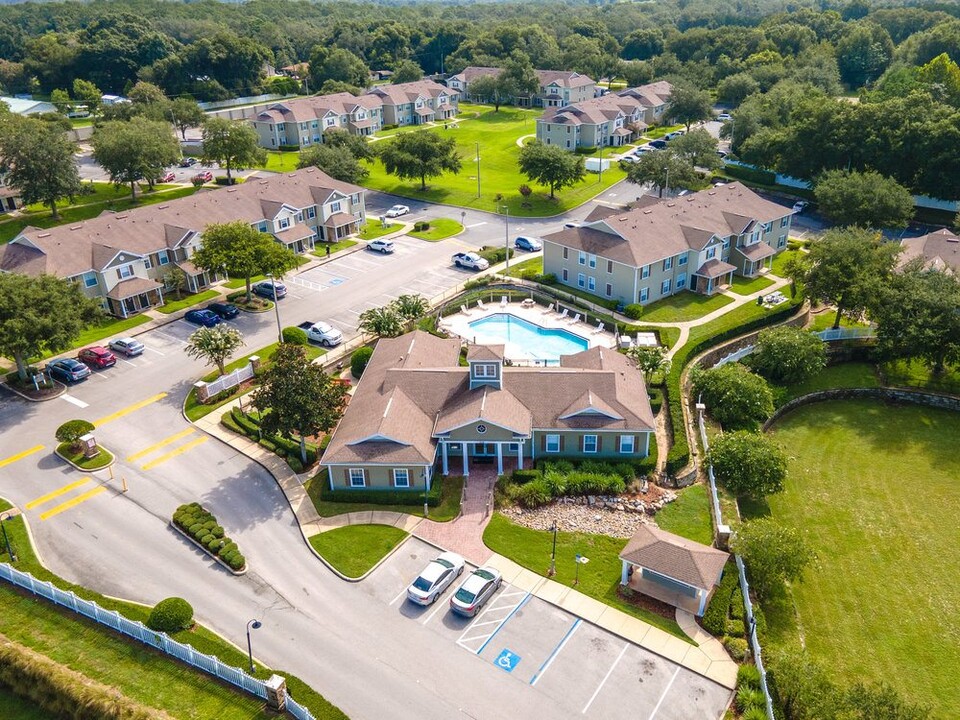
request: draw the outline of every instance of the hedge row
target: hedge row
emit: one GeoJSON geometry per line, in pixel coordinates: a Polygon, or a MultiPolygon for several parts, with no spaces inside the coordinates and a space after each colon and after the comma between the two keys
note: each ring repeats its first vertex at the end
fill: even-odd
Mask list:
{"type": "Polygon", "coordinates": [[[738,573],[735,566],[731,563],[725,567],[721,580],[701,619],[701,626],[712,635],[720,637],[726,634],[731,602],[734,592],[738,587],[738,573]]]}
{"type": "MultiPolygon", "coordinates": [[[[257,440],[258,444],[285,459],[288,464],[294,472],[300,473],[304,471],[304,466],[301,460],[300,445],[298,441],[274,435],[263,434],[260,429],[258,417],[244,413],[238,407],[234,407],[230,413],[222,416],[221,423],[230,430],[257,440]]],[[[318,447],[309,441],[306,445],[307,466],[314,464],[318,458],[318,447]]]]}
{"type": "MultiPolygon", "coordinates": [[[[422,502],[424,495],[422,491],[414,490],[384,490],[362,489],[344,489],[330,490],[328,485],[321,490],[321,501],[339,503],[365,503],[377,505],[408,505],[422,502]]],[[[441,501],[441,482],[434,482],[426,497],[428,506],[437,507],[441,501]]]]}
{"type": "Polygon", "coordinates": [[[776,184],[776,174],[770,171],[727,163],[723,169],[724,174],[738,179],[757,184],[768,185],[772,185],[776,184]]]}
{"type": "Polygon", "coordinates": [[[234,542],[225,536],[223,528],[217,523],[216,518],[197,502],[179,506],[173,516],[173,520],[176,525],[211,553],[219,558],[235,571],[245,568],[245,559],[234,542]]]}
{"type": "Polygon", "coordinates": [[[543,506],[558,497],[584,495],[616,495],[622,493],[635,478],[646,474],[655,468],[655,459],[645,458],[640,461],[614,463],[590,460],[556,459],[538,462],[537,469],[518,470],[498,480],[498,490],[502,499],[529,508],[543,506]]]}

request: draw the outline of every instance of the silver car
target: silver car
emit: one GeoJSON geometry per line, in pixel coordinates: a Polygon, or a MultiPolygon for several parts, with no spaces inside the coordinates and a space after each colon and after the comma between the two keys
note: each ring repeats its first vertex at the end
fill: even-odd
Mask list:
{"type": "Polygon", "coordinates": [[[407,598],[418,605],[430,605],[436,601],[439,596],[463,571],[465,563],[463,557],[451,552],[443,552],[426,567],[407,589],[407,598]]]}
{"type": "Polygon", "coordinates": [[[109,342],[109,348],[126,356],[131,357],[141,355],[145,349],[143,344],[139,341],[132,338],[127,337],[115,339],[109,342]]]}
{"type": "Polygon", "coordinates": [[[502,575],[497,569],[490,567],[481,567],[474,571],[460,586],[450,600],[450,607],[454,612],[469,617],[475,616],[481,608],[492,596],[500,586],[502,582],[502,575]]]}

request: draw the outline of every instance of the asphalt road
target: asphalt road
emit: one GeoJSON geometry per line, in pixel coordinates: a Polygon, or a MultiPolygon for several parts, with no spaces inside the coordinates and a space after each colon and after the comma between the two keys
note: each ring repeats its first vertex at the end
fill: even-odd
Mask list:
{"type": "MultiPolygon", "coordinates": [[[[308,550],[283,495],[267,472],[223,444],[193,429],[179,413],[188,388],[207,369],[183,353],[184,342],[194,327],[181,320],[139,336],[148,348],[144,355],[97,373],[57,400],[32,404],[3,391],[0,400],[0,493],[24,510],[44,563],[62,577],[100,592],[151,604],[174,594],[192,603],[199,620],[242,646],[247,620],[258,617],[264,624],[254,635],[255,654],[269,664],[296,673],[356,719],[382,717],[387,707],[391,718],[423,718],[582,717],[581,708],[568,705],[561,694],[543,692],[478,665],[478,658],[415,623],[399,622],[371,592],[333,577],[308,550]],[[213,512],[247,558],[250,572],[234,578],[170,529],[168,520],[179,503],[199,501],[213,512]],[[55,427],[72,418],[85,418],[97,424],[96,438],[118,456],[111,480],[107,472],[85,474],[71,469],[53,455],[55,427]]],[[[449,264],[454,250],[502,241],[503,217],[466,210],[465,234],[436,244],[404,238],[394,256],[381,257],[365,251],[337,259],[289,284],[291,294],[279,303],[283,326],[330,318],[349,332],[360,309],[410,291],[441,292],[465,278],[449,264]]],[[[245,335],[249,352],[276,339],[274,314],[242,315],[235,323],[245,335]]],[[[566,217],[512,222],[509,233],[541,234],[559,228],[566,217]]],[[[405,201],[412,208],[411,219],[458,215],[460,210],[405,201]]],[[[368,193],[368,211],[372,216],[398,201],[394,197],[368,193]]],[[[624,190],[614,187],[605,196],[614,203],[624,190]]],[[[569,215],[581,219],[590,209],[589,204],[569,215]]]]}

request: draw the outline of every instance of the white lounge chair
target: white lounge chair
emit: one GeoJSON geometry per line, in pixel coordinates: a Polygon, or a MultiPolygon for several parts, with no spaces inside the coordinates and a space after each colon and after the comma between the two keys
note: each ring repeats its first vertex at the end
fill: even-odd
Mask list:
{"type": "Polygon", "coordinates": [[[555,305],[556,304],[552,303],[549,306],[542,311],[542,314],[548,314],[554,311],[555,305]]]}
{"type": "Polygon", "coordinates": [[[604,331],[604,324],[601,320],[601,322],[599,322],[594,332],[596,333],[600,333],[604,331]]]}
{"type": "Polygon", "coordinates": [[[508,303],[508,297],[506,296],[502,296],[500,302],[500,307],[505,309],[508,303]]]}
{"type": "Polygon", "coordinates": [[[470,315],[470,313],[467,307],[467,306],[462,304],[460,307],[462,314],[466,315],[470,315]]]}
{"type": "Polygon", "coordinates": [[[485,307],[483,302],[482,299],[478,299],[477,302],[477,307],[481,310],[485,310],[485,307]]]}
{"type": "Polygon", "coordinates": [[[563,319],[567,317],[568,315],[569,310],[565,307],[560,314],[559,312],[559,319],[563,319]]]}
{"type": "Polygon", "coordinates": [[[575,324],[579,322],[581,318],[581,314],[577,312],[571,322],[571,324],[575,324]]]}

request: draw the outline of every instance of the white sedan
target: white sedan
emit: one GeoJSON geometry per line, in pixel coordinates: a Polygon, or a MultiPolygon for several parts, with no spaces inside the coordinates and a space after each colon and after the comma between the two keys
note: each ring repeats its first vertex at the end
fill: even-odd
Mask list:
{"type": "Polygon", "coordinates": [[[391,218],[395,218],[409,213],[411,209],[407,206],[398,204],[391,207],[385,214],[386,217],[391,218]]]}
{"type": "Polygon", "coordinates": [[[433,604],[446,588],[450,586],[456,577],[462,574],[465,564],[464,558],[452,552],[443,552],[435,560],[431,561],[407,589],[407,598],[417,604],[426,606],[433,604]]]}
{"type": "Polygon", "coordinates": [[[321,345],[327,347],[332,347],[340,344],[343,340],[343,336],[340,330],[323,321],[312,324],[306,331],[308,339],[321,345]]]}

